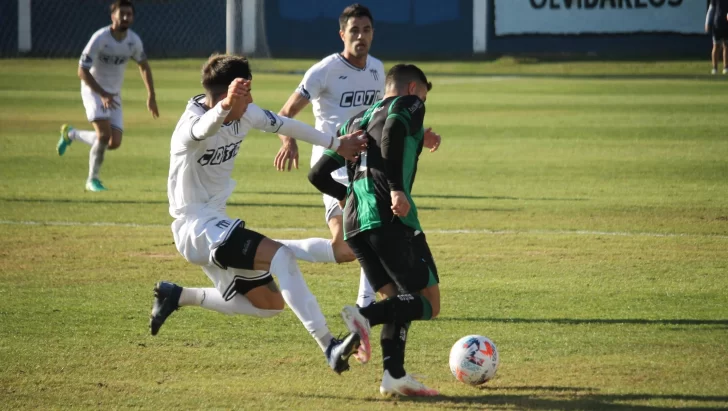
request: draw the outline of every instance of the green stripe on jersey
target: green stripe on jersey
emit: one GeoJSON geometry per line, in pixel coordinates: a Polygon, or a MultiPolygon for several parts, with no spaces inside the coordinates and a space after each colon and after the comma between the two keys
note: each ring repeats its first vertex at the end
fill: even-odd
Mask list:
{"type": "Polygon", "coordinates": [[[359,224],[359,230],[362,231],[382,226],[380,214],[377,206],[374,183],[371,177],[356,180],[351,184],[356,200],[357,219],[359,224]]]}
{"type": "Polygon", "coordinates": [[[345,159],[340,155],[334,151],[329,149],[326,149],[323,154],[330,157],[338,162],[341,167],[345,166],[345,159]]]}

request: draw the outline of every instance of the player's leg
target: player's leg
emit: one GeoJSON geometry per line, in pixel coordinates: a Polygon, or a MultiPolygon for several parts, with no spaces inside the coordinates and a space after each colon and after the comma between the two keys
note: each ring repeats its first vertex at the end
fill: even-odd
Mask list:
{"type": "Polygon", "coordinates": [[[719,58],[719,54],[721,51],[721,43],[717,36],[715,32],[713,35],[713,46],[711,54],[711,58],[712,66],[711,74],[717,74],[717,69],[719,58]]]}
{"type": "MultiPolygon", "coordinates": [[[[226,299],[217,288],[199,288],[183,287],[170,282],[160,281],[155,285],[154,292],[155,298],[153,304],[150,325],[152,335],[156,335],[167,318],[178,308],[186,306],[195,306],[200,307],[228,315],[244,315],[268,318],[279,314],[283,309],[282,300],[280,305],[258,303],[265,308],[254,305],[245,295],[236,293],[226,299]]],[[[205,267],[207,274],[214,276],[208,272],[221,269],[215,267],[205,267]]],[[[271,279],[270,283],[275,284],[271,279]]]]}
{"type": "MultiPolygon", "coordinates": [[[[79,130],[74,128],[67,124],[61,125],[61,135],[56,147],[58,155],[62,156],[73,141],[81,141],[90,146],[93,146],[98,137],[96,130],[79,130]]],[[[82,99],[87,118],[90,123],[96,120],[102,120],[110,118],[108,111],[104,109],[102,102],[99,96],[86,87],[82,87],[81,92],[82,99]]]]}
{"type": "Polygon", "coordinates": [[[99,179],[100,168],[103,163],[108,144],[112,137],[112,129],[110,119],[101,119],[92,121],[97,137],[92,146],[89,155],[89,173],[86,185],[86,190],[95,192],[107,190],[99,179]]]}
{"type": "Polygon", "coordinates": [[[348,359],[358,348],[360,338],[368,337],[354,331],[342,341],[334,339],[330,332],[316,299],[310,291],[298,266],[295,255],[290,249],[258,233],[238,226],[225,241],[212,251],[212,260],[220,267],[229,267],[247,270],[260,270],[268,272],[276,276],[280,285],[280,290],[260,287],[245,294],[254,305],[269,304],[277,305],[276,299],[282,298],[293,311],[307,330],[312,335],[326,355],[331,368],[339,373],[348,369],[348,359]]]}
{"type": "MultiPolygon", "coordinates": [[[[326,220],[332,236],[332,245],[337,262],[347,262],[356,260],[356,256],[344,239],[343,213],[336,199],[324,194],[324,201],[326,208],[326,220]]],[[[366,275],[365,270],[362,266],[360,269],[360,280],[356,304],[360,307],[364,307],[376,301],[374,288],[370,284],[366,275]]]]}
{"type": "Polygon", "coordinates": [[[405,351],[408,331],[412,320],[426,320],[432,318],[439,308],[439,290],[437,286],[437,271],[423,235],[415,240],[413,230],[398,225],[381,229],[371,230],[366,236],[366,245],[361,247],[355,242],[351,242],[358,257],[362,256],[366,260],[370,260],[360,251],[368,246],[370,253],[379,258],[379,263],[363,264],[372,282],[380,294],[382,300],[359,311],[373,324],[382,323],[381,340],[384,374],[380,388],[380,392],[385,395],[399,394],[404,395],[426,396],[437,395],[437,391],[428,388],[406,373],[404,366],[405,351]]]}
{"type": "Polygon", "coordinates": [[[722,42],[721,42],[723,57],[723,67],[722,74],[728,74],[728,30],[727,30],[722,33],[722,42]]]}

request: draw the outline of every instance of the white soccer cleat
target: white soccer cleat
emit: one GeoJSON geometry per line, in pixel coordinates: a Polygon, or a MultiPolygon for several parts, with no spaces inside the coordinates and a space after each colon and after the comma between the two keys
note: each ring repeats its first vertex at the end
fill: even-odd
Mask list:
{"type": "Polygon", "coordinates": [[[722,71],[722,73],[723,75],[727,75],[728,73],[728,68],[724,68],[722,71]]]}
{"type": "Polygon", "coordinates": [[[360,344],[358,352],[354,356],[360,363],[365,364],[368,362],[371,357],[371,350],[370,337],[371,329],[368,320],[359,312],[358,308],[350,306],[345,306],[341,311],[342,318],[350,332],[355,333],[360,336],[360,344]]]}
{"type": "Polygon", "coordinates": [[[406,396],[436,396],[440,394],[437,390],[428,388],[423,384],[415,379],[412,375],[408,374],[398,379],[393,378],[388,371],[385,370],[380,387],[380,393],[385,396],[401,395],[406,396]]]}
{"type": "Polygon", "coordinates": [[[711,75],[716,75],[717,73],[717,69],[713,68],[712,70],[711,68],[711,75]]]}

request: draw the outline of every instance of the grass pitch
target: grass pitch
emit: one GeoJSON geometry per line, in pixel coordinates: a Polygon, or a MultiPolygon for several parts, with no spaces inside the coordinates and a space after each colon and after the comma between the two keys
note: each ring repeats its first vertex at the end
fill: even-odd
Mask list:
{"type": "MultiPolygon", "coordinates": [[[[88,146],[75,142],[62,159],[53,150],[63,121],[86,129],[74,60],[4,60],[0,66],[0,329],[0,402],[4,409],[101,408],[190,409],[524,409],[611,410],[677,408],[728,408],[728,142],[725,131],[726,80],[705,75],[703,62],[645,63],[549,63],[508,61],[455,64],[424,64],[435,86],[428,100],[427,123],[445,137],[440,152],[423,153],[414,194],[441,275],[442,311],[440,319],[412,325],[406,367],[444,395],[434,399],[383,399],[378,395],[381,359],[338,376],[327,369],[322,354],[290,310],[270,320],[226,316],[190,307],[174,314],[156,338],[149,335],[147,325],[154,282],[165,278],[188,286],[208,286],[204,273],[177,254],[172,243],[166,197],[169,138],[188,98],[200,92],[197,60],[152,61],[162,118],[154,121],[144,108],[145,89],[132,67],[123,90],[125,133],[121,149],[107,154],[101,178],[111,191],[95,194],[83,192],[88,163],[88,146]],[[496,341],[502,359],[496,379],[477,389],[455,382],[446,363],[451,344],[466,334],[483,334],[496,341]]],[[[273,238],[327,237],[320,197],[304,178],[311,150],[301,142],[301,170],[278,174],[271,165],[279,144],[275,136],[254,132],[242,144],[234,176],[239,186],[230,200],[229,213],[273,238]]],[[[345,330],[337,315],[341,306],[355,301],[359,266],[300,264],[334,332],[345,330]]],[[[257,73],[254,82],[255,103],[277,111],[300,80],[300,75],[257,73]]],[[[253,70],[306,70],[311,61],[259,61],[253,70]]],[[[310,109],[300,118],[312,123],[310,109]]]]}

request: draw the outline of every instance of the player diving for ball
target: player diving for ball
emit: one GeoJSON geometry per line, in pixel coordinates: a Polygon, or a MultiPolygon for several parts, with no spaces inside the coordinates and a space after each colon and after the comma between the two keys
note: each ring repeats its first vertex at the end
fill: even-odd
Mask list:
{"type": "Polygon", "coordinates": [[[230,315],[238,314],[270,318],[283,310],[285,301],[325,353],[329,365],[337,374],[349,368],[348,359],[360,347],[369,347],[369,330],[365,320],[357,310],[347,307],[341,312],[350,334],[341,340],[333,338],[317,302],[304,281],[292,249],[247,228],[242,220],[229,217],[225,212],[226,202],[236,184],[231,178],[234,162],[244,138],[251,128],[273,133],[281,132],[314,144],[326,146],[346,158],[352,159],[363,147],[363,143],[355,133],[336,138],[335,133],[324,133],[296,120],[278,116],[253,104],[250,92],[251,72],[246,58],[228,55],[213,55],[202,67],[202,83],[206,93],[190,99],[172,135],[168,187],[169,211],[173,218],[172,231],[177,249],[188,261],[199,266],[214,284],[214,288],[188,288],[164,281],[157,283],[150,322],[151,334],[156,335],[169,316],[181,306],[197,306],[230,315]],[[280,290],[274,281],[272,275],[278,279],[280,290]]]}

